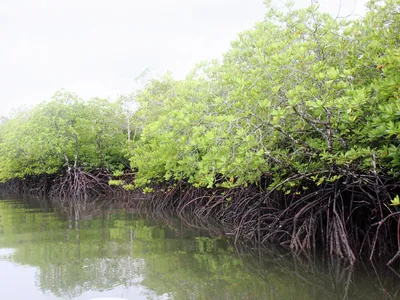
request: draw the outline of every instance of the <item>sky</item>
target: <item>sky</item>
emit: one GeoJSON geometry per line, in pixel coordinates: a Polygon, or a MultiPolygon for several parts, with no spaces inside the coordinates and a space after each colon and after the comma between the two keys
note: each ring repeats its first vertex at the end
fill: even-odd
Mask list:
{"type": "MultiPolygon", "coordinates": [[[[31,106],[50,99],[57,90],[63,88],[76,93],[85,99],[98,96],[114,99],[119,95],[129,93],[136,89],[135,79],[144,69],[151,69],[154,75],[161,75],[170,70],[175,78],[182,78],[198,63],[204,60],[219,58],[228,50],[237,33],[250,28],[258,21],[262,21],[266,10],[262,0],[71,0],[1,0],[0,11],[0,116],[9,116],[13,109],[22,106],[31,106]]],[[[355,7],[354,15],[363,15],[365,0],[318,0],[321,10],[329,12],[336,16],[340,7],[340,16],[349,15],[355,7]]],[[[303,8],[315,0],[297,0],[295,5],[303,8]]]]}

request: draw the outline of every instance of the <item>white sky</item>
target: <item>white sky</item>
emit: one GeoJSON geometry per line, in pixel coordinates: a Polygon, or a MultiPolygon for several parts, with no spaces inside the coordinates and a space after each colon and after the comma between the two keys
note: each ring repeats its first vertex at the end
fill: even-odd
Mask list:
{"type": "MultiPolygon", "coordinates": [[[[228,50],[237,33],[250,28],[258,21],[262,21],[266,10],[261,0],[74,0],[1,0],[0,9],[0,115],[8,115],[13,108],[23,105],[33,105],[50,98],[56,90],[63,88],[75,92],[83,98],[88,98],[96,96],[114,98],[119,94],[134,91],[134,78],[146,68],[152,68],[157,75],[171,70],[174,77],[182,78],[200,61],[219,57],[228,50]]],[[[341,1],[342,3],[341,16],[349,15],[356,6],[355,14],[363,14],[365,0],[319,0],[321,9],[336,15],[341,1]]],[[[297,6],[306,6],[311,0],[295,1],[297,6]]]]}

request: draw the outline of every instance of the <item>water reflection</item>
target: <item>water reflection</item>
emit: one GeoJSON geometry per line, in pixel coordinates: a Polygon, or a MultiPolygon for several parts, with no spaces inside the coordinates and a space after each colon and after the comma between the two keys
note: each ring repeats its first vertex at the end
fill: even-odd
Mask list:
{"type": "Polygon", "coordinates": [[[8,287],[0,283],[2,297],[9,294],[14,299],[89,299],[93,297],[122,297],[128,299],[307,299],[394,299],[398,296],[397,285],[400,278],[390,275],[368,277],[337,262],[323,263],[295,258],[283,252],[261,252],[239,245],[234,245],[216,228],[211,234],[203,229],[186,227],[178,218],[150,218],[116,209],[100,209],[98,205],[93,205],[66,213],[49,208],[32,207],[21,201],[0,201],[0,282],[4,276],[8,285],[21,287],[16,297],[8,287]],[[18,274],[14,277],[8,274],[18,274]],[[30,293],[24,295],[24,290],[30,293]]]}

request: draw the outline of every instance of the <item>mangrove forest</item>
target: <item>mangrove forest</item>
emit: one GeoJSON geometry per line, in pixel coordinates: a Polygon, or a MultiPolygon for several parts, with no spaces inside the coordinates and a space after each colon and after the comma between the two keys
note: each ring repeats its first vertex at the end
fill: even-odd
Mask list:
{"type": "Polygon", "coordinates": [[[203,220],[212,219],[221,223],[236,240],[249,240],[260,245],[275,244],[292,249],[296,253],[308,255],[320,251],[343,258],[351,264],[363,259],[382,259],[389,265],[400,260],[400,0],[371,1],[367,3],[368,12],[362,17],[339,18],[319,11],[316,5],[301,10],[289,6],[282,10],[274,9],[267,0],[265,18],[246,31],[239,33],[221,59],[198,63],[184,80],[176,80],[171,73],[149,79],[139,90],[114,100],[103,98],[84,99],[66,90],[58,90],[52,98],[34,107],[20,110],[8,118],[2,118],[0,128],[0,188],[3,194],[27,194],[56,199],[62,203],[95,198],[135,196],[143,200],[156,211],[171,210],[182,216],[190,215],[203,220]]]}

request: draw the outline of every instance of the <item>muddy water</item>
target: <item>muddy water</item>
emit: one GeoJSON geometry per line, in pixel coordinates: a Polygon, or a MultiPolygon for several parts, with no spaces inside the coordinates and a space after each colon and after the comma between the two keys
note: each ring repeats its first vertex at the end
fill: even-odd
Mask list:
{"type": "Polygon", "coordinates": [[[148,216],[123,209],[107,208],[93,208],[80,211],[79,215],[72,211],[68,212],[55,209],[41,203],[5,199],[0,201],[0,299],[77,299],[87,300],[97,297],[118,297],[129,299],[278,299],[286,300],[295,299],[400,299],[400,278],[396,273],[399,269],[376,268],[359,266],[354,271],[341,261],[330,262],[314,259],[312,261],[274,250],[261,250],[233,244],[232,240],[215,229],[194,228],[174,217],[148,216]]]}

